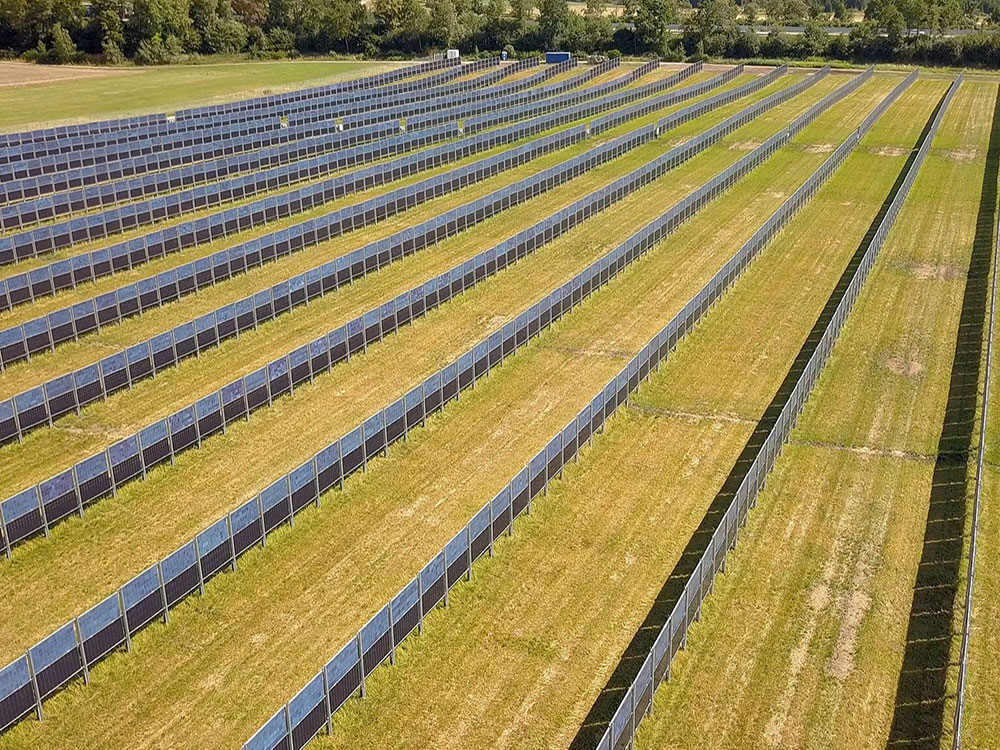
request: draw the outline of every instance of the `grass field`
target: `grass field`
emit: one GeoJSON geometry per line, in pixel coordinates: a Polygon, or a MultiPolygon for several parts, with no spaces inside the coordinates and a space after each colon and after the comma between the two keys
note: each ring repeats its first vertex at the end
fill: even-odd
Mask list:
{"type": "Polygon", "coordinates": [[[756,421],[733,416],[739,411],[760,415],[842,270],[877,206],[870,199],[892,182],[891,169],[861,156],[852,158],[738,284],[635,399],[627,413],[535,511],[535,516],[500,555],[458,600],[462,609],[441,616],[440,626],[409,646],[399,668],[382,672],[369,685],[371,698],[340,714],[330,746],[355,747],[363,736],[372,747],[402,747],[413,736],[421,747],[475,747],[504,727],[498,747],[592,747],[596,737],[576,733],[630,638],[679,557],[756,421]],[[872,189],[851,202],[853,218],[831,242],[832,205],[839,205],[844,185],[871,179],[872,189]],[[708,412],[701,409],[719,381],[729,382],[730,404],[721,399],[708,412]],[[466,721],[476,703],[491,706],[485,722],[466,721]],[[431,681],[439,686],[440,701],[426,701],[431,681]],[[498,672],[506,675],[502,689],[488,684],[498,672]],[[593,547],[610,551],[601,557],[585,554],[593,547]],[[815,282],[806,286],[795,283],[806,276],[815,282]],[[810,252],[820,242],[825,253],[810,252]]]}
{"type": "MultiPolygon", "coordinates": [[[[588,224],[406,329],[393,338],[279,402],[178,461],[174,467],[162,467],[146,481],[130,485],[114,500],[96,504],[86,518],[59,524],[49,540],[39,539],[21,548],[8,570],[0,572],[0,589],[13,591],[7,601],[14,607],[13,598],[29,601],[28,582],[72,589],[72,598],[54,597],[68,605],[67,616],[95,597],[94,583],[101,581],[98,591],[118,584],[124,566],[140,569],[171,550],[202,527],[308,457],[332,436],[340,435],[377,408],[401,394],[518,311],[592,261],[664,208],[665,188],[677,200],[741,154],[722,143],[608,212],[610,222],[629,217],[610,237],[606,225],[588,224]],[[78,566],[101,577],[82,585],[83,578],[66,573],[78,566]],[[280,449],[265,450],[261,441],[279,440],[280,449]],[[141,519],[147,511],[160,519],[153,526],[141,519]],[[256,456],[251,470],[244,464],[249,456],[256,456]],[[323,413],[320,419],[309,419],[318,409],[323,413]],[[99,541],[106,532],[107,548],[99,541]],[[292,439],[277,439],[280,433],[292,439]]],[[[762,119],[748,127],[775,130],[781,114],[776,110],[770,123],[762,119]]],[[[39,629],[55,623],[62,614],[54,610],[37,620],[39,629]]],[[[232,377],[221,359],[222,379],[232,377]]],[[[179,398],[191,399],[191,383],[179,398]]],[[[461,241],[474,233],[470,232],[452,241],[461,241]]],[[[786,106],[800,108],[802,104],[791,102],[786,106]]],[[[810,163],[822,157],[808,156],[810,163]]]]}
{"type": "MultiPolygon", "coordinates": [[[[293,312],[195,360],[190,360],[81,415],[60,421],[54,430],[35,431],[24,444],[4,446],[0,453],[18,471],[9,478],[20,483],[43,477],[121,436],[190,401],[192,391],[208,393],[232,379],[235,374],[248,372],[290,349],[292,341],[307,342],[381,301],[403,292],[515,232],[526,227],[585,193],[648,161],[664,148],[655,141],[458,236],[443,242],[293,312]],[[158,395],[154,412],[144,394],[155,388],[158,395]],[[179,387],[172,400],[165,384],[176,381],[179,387]],[[219,366],[210,378],[203,369],[215,360],[219,366]],[[229,356],[236,351],[239,365],[229,356]],[[133,400],[135,409],[124,405],[133,400]]],[[[417,209],[294,255],[125,322],[14,367],[9,371],[10,395],[98,359],[106,353],[143,340],[182,321],[190,319],[358,247],[361,243],[382,237],[524,176],[544,165],[557,163],[592,146],[588,143],[552,155],[477,186],[433,201],[427,210],[417,209]]],[[[728,109],[691,122],[678,131],[694,133],[732,112],[728,109]]],[[[723,159],[731,155],[722,149],[723,159]]]]}
{"type": "MultiPolygon", "coordinates": [[[[210,714],[227,718],[212,730],[238,740],[240,730],[267,716],[278,697],[289,694],[307,671],[364,620],[364,615],[402,583],[496,487],[537,449],[544,437],[562,425],[623,361],[619,352],[634,350],[655,331],[759,223],[824,157],[809,150],[790,148],[733,191],[733,199],[716,202],[666,246],[567,319],[537,347],[530,347],[400,450],[394,450],[381,469],[348,484],[348,490],[302,518],[293,531],[242,560],[239,573],[219,581],[208,598],[177,611],[169,628],[154,628],[142,637],[159,643],[145,651],[156,660],[172,640],[171,629],[185,627],[184,643],[198,645],[171,674],[171,715],[183,714],[189,696],[210,714]],[[246,652],[247,638],[274,631],[262,620],[252,624],[236,614],[250,600],[270,602],[260,616],[284,623],[281,642],[264,637],[283,677],[273,674],[266,685],[259,682],[259,663],[247,656],[235,659],[230,649],[246,652]],[[211,660],[238,691],[227,695],[201,683],[203,660],[211,660]],[[307,611],[322,622],[321,633],[293,613],[307,611]],[[608,305],[622,312],[607,317],[608,305]],[[484,430],[484,439],[469,439],[484,430]]],[[[93,732],[93,744],[114,745],[113,734],[141,732],[141,725],[160,724],[144,711],[169,710],[130,698],[129,706],[143,705],[142,713],[113,726],[75,725],[69,735],[93,732]]],[[[110,662],[107,674],[126,669],[130,681],[159,671],[138,661],[133,657],[110,662]]],[[[199,729],[180,720],[171,722],[172,741],[184,746],[199,729]]],[[[477,291],[460,301],[496,311],[477,291]]],[[[58,721],[39,725],[48,743],[67,731],[49,733],[58,721]]],[[[579,246],[580,238],[572,233],[564,241],[579,246]]],[[[854,125],[850,120],[840,125],[842,136],[854,125]]],[[[92,690],[79,696],[90,701],[98,694],[92,690]]],[[[62,697],[51,704],[54,718],[62,697]]],[[[259,648],[258,658],[270,658],[259,648]]]]}
{"type": "MultiPolygon", "coordinates": [[[[163,66],[114,71],[110,75],[30,85],[6,86],[2,91],[5,106],[0,111],[0,131],[6,132],[36,129],[66,123],[167,111],[321,85],[382,72],[399,64],[320,60],[163,66]]],[[[8,62],[4,71],[15,81],[18,75],[8,62]]]]}
{"type": "MultiPolygon", "coordinates": [[[[638,749],[950,748],[974,471],[966,452],[985,427],[978,424],[1000,148],[998,84],[979,77],[959,88],[862,295],[727,564],[635,740],[638,749]]],[[[744,467],[796,374],[950,81],[937,75],[921,77],[892,105],[835,173],[549,490],[486,560],[398,651],[396,665],[369,676],[366,700],[351,700],[333,718],[333,733],[310,742],[318,748],[594,748],[744,467]]],[[[239,747],[622,367],[809,176],[903,77],[883,71],[820,116],[781,149],[390,451],[242,556],[237,570],[223,573],[109,658],[45,701],[45,716],[0,733],[0,749],[239,747]]],[[[15,549],[0,566],[0,665],[12,659],[437,370],[621,242],[849,79],[834,74],[490,278],[194,449],[15,549]]],[[[475,226],[203,353],[0,450],[0,499],[45,478],[503,240],[805,75],[801,70],[475,226]]],[[[175,108],[369,74],[391,65],[304,61],[109,71],[70,70],[36,84],[25,67],[0,62],[0,78],[23,74],[23,83],[4,85],[0,129],[175,108]]],[[[335,240],[295,253],[0,372],[0,400],[565,160],[690,104],[690,99],[335,240]]],[[[1000,735],[999,576],[1000,409],[990,416],[963,747],[993,750],[1000,735]]],[[[498,148],[1,313],[4,328],[246,240],[501,152],[498,148]]],[[[93,242],[7,268],[4,276],[105,245],[93,242]]],[[[679,86],[706,80],[724,68],[709,66],[679,86]]],[[[725,87],[732,88],[767,70],[754,67],[725,87]]],[[[587,85],[625,75],[630,62],[587,85]]],[[[217,206],[172,220],[185,221],[221,210],[217,206]]],[[[677,70],[666,64],[639,85],[677,70]]]]}
{"type": "Polygon", "coordinates": [[[696,738],[712,747],[803,747],[830,748],[938,745],[920,740],[905,707],[894,710],[904,654],[911,601],[935,474],[934,455],[947,400],[955,337],[975,229],[983,162],[954,159],[951,148],[987,150],[996,87],[986,83],[965,86],[953,102],[934,147],[832,358],[751,519],[746,534],[703,611],[703,623],[692,630],[688,650],[674,663],[675,682],[660,690],[653,719],[643,725],[639,747],[686,747],[696,738]],[[949,242],[927,241],[945,235],[949,242]]]}

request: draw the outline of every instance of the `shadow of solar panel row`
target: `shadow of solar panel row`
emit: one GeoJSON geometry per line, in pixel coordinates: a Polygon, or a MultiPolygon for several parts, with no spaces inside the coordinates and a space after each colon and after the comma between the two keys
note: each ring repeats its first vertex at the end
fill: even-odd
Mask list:
{"type": "MultiPolygon", "coordinates": [[[[488,75],[446,86],[434,86],[438,81],[429,79],[411,84],[405,93],[366,94],[354,96],[319,99],[291,108],[284,107],[271,111],[262,111],[249,118],[233,121],[224,117],[163,124],[147,128],[80,136],[59,140],[0,148],[0,164],[12,164],[62,154],[76,154],[79,160],[86,160],[86,153],[101,148],[120,148],[125,156],[146,154],[263,133],[298,124],[416,103],[428,99],[443,99],[477,90],[525,68],[539,63],[536,57],[533,63],[525,62],[506,66],[488,75]]],[[[483,60],[454,72],[449,71],[442,75],[462,75],[499,63],[499,57],[495,61],[483,60]]],[[[546,70],[542,80],[557,73],[546,70]]],[[[83,161],[72,166],[78,166],[95,162],[83,161]]],[[[529,81],[523,85],[534,85],[529,81]]]]}
{"type": "MultiPolygon", "coordinates": [[[[431,89],[413,97],[413,102],[392,104],[393,97],[371,100],[354,105],[334,103],[310,110],[297,121],[283,123],[279,117],[277,127],[249,128],[243,124],[226,124],[202,128],[194,132],[148,139],[138,142],[118,143],[22,159],[14,159],[0,167],[0,180],[7,181],[57,173],[92,166],[107,165],[131,159],[152,159],[150,169],[173,165],[170,156],[182,150],[189,151],[195,161],[209,160],[219,156],[245,152],[315,136],[397,120],[465,100],[472,101],[491,96],[489,89],[480,89],[488,84],[487,76],[460,85],[475,92],[459,96],[453,93],[435,94],[431,89]]],[[[498,73],[511,74],[528,65],[524,62],[502,68],[498,73]]]]}
{"type": "MultiPolygon", "coordinates": [[[[253,545],[266,543],[266,535],[309,505],[319,503],[320,496],[374,459],[481,378],[637,259],[695,212],[768,157],[835,100],[831,94],[795,122],[696,190],[613,250],[472,347],[467,352],[288,474],[130,581],[110,597],[42,641],[0,673],[2,715],[12,724],[34,709],[41,715],[41,698],[35,699],[38,672],[32,669],[33,654],[43,654],[61,667],[52,680],[59,688],[89,669],[87,632],[112,633],[93,645],[93,651],[106,653],[130,643],[130,636],[158,617],[168,618],[170,608],[196,590],[203,593],[205,581],[219,571],[237,568],[237,558],[253,545]],[[27,673],[30,691],[16,680],[27,673]],[[73,644],[66,634],[73,628],[73,644]]],[[[465,533],[466,558],[460,560],[461,534],[421,572],[428,576],[417,585],[431,592],[428,603],[433,607],[435,592],[446,589],[470,570],[473,548],[489,549],[482,534],[486,512],[491,538],[506,530],[517,516],[587,439],[690,328],[708,306],[702,302],[687,306],[677,318],[645,347],[602,392],[513,479],[511,484],[474,517],[465,533]]],[[[371,623],[386,621],[381,613],[363,629],[367,631],[359,663],[364,675],[366,662],[372,669],[388,656],[385,628],[371,623]]],[[[267,373],[283,392],[292,388],[290,365],[267,373]]],[[[387,616],[391,625],[413,622],[411,611],[401,606],[407,615],[387,616]]],[[[316,732],[300,722],[295,726],[303,743],[316,732]]],[[[393,600],[412,603],[412,582],[393,600]]],[[[346,688],[338,674],[339,695],[348,696],[358,688],[346,688]]],[[[140,443],[128,451],[135,472],[140,443]]],[[[216,423],[225,419],[220,397],[217,413],[216,423]]],[[[277,746],[286,747],[291,737],[276,737],[277,746]]],[[[194,437],[198,435],[197,414],[193,415],[194,437]]],[[[110,480],[113,471],[108,460],[105,473],[110,480]]],[[[322,707],[330,707],[325,689],[322,707]]],[[[301,715],[313,715],[315,707],[301,715]]]]}
{"type": "MultiPolygon", "coordinates": [[[[449,233],[462,230],[480,217],[478,212],[456,220],[449,215],[401,232],[280,283],[267,290],[217,310],[69,374],[57,378],[0,404],[0,438],[7,441],[21,438],[29,429],[47,424],[62,415],[128,386],[200,351],[348,283],[384,265],[442,239],[439,227],[446,222],[449,233]]],[[[688,143],[675,148],[606,187],[597,190],[508,241],[518,246],[530,238],[529,251],[551,240],[563,232],[704,149],[719,138],[811,85],[814,79],[808,79],[768,97],[723,121],[688,143]]],[[[616,152],[632,148],[715,107],[766,86],[770,81],[763,77],[718,97],[701,102],[606,144],[606,148],[616,152]]],[[[452,277],[472,274],[473,264],[491,268],[490,249],[450,271],[452,277]]],[[[619,116],[613,115],[595,121],[590,128],[596,133],[605,130],[619,116]]]]}
{"type": "MultiPolygon", "coordinates": [[[[264,375],[281,362],[287,363],[278,370],[291,373],[293,385],[315,375],[317,363],[325,370],[396,330],[401,326],[486,279],[665,173],[746,122],[807,88],[825,75],[825,70],[730,117],[688,143],[674,148],[633,172],[605,186],[508,239],[403,294],[385,302],[308,345],[304,345],[258,371],[257,377],[262,383],[270,379],[264,375]]],[[[183,352],[186,357],[200,350],[203,345],[214,346],[240,331],[236,309],[220,324],[217,312],[184,327],[183,352]]],[[[131,386],[133,366],[143,378],[155,374],[157,359],[151,344],[122,352],[111,374],[119,389],[131,386]]],[[[253,389],[240,378],[206,399],[221,404],[227,422],[245,415],[247,410],[227,411],[237,394],[245,394],[253,389]]],[[[42,483],[12,498],[36,496],[41,513],[41,524],[30,533],[46,532],[53,521],[49,515],[42,483]]],[[[633,142],[647,142],[676,123],[677,112],[665,126],[649,125],[626,137],[633,142]]],[[[9,519],[15,508],[30,505],[29,499],[9,504],[0,502],[0,519],[10,544],[22,541],[9,536],[9,519]]],[[[171,365],[179,359],[176,334],[164,342],[164,361],[171,365]]],[[[255,316],[247,318],[247,329],[280,313],[273,300],[265,309],[263,319],[255,316]]],[[[300,299],[282,303],[281,313],[310,300],[308,285],[304,285],[300,299]]],[[[96,364],[90,373],[94,383],[107,382],[103,361],[99,372],[96,364]]],[[[155,434],[172,435],[170,417],[155,434]]],[[[201,400],[178,413],[197,414],[201,400]]],[[[364,250],[377,254],[381,242],[373,242],[364,250]]],[[[62,475],[68,488],[74,470],[70,468],[62,475]]],[[[144,442],[141,432],[129,439],[141,447],[144,442]]],[[[70,394],[73,384],[67,376],[62,379],[70,394]]],[[[287,300],[288,286],[282,286],[280,299],[287,300]]],[[[250,409],[265,406],[264,400],[251,404],[250,409]]],[[[68,497],[59,508],[69,509],[71,504],[68,497]]],[[[106,464],[113,466],[111,447],[106,464]]],[[[75,497],[82,513],[83,501],[80,496],[75,497]]],[[[323,293],[322,286],[316,286],[316,296],[323,293]]],[[[176,447],[171,448],[170,457],[177,455],[176,447]]],[[[398,259],[390,254],[384,262],[398,259]]],[[[136,475],[128,475],[123,481],[130,481],[136,475]]],[[[272,391],[265,403],[271,404],[272,391]]],[[[100,454],[81,463],[99,458],[100,454]]]]}
{"type": "MultiPolygon", "coordinates": [[[[0,266],[82,242],[98,240],[129,227],[135,226],[139,220],[139,206],[126,205],[121,208],[57,223],[6,237],[0,237],[0,266]]],[[[283,147],[275,153],[264,151],[211,163],[187,167],[160,176],[182,182],[184,188],[195,182],[221,178],[230,172],[241,172],[254,168],[264,168],[273,163],[284,163],[291,160],[283,147]]],[[[629,95],[623,98],[619,95],[602,97],[591,103],[577,105],[566,110],[564,122],[623,105],[639,97],[629,95]]],[[[460,135],[485,130],[492,126],[532,116],[535,112],[525,109],[516,115],[502,109],[499,114],[477,118],[476,127],[455,130],[460,135]]],[[[732,78],[728,72],[704,83],[675,92],[663,106],[695,96],[732,78]]],[[[378,144],[393,148],[386,156],[404,149],[413,143],[405,136],[377,138],[378,144]]],[[[310,151],[327,151],[337,145],[332,139],[319,144],[311,140],[296,147],[310,151]]],[[[592,98],[601,86],[575,95],[585,101],[592,98]]],[[[163,205],[175,205],[180,201],[178,196],[163,196],[163,205]]],[[[453,131],[432,128],[426,135],[434,136],[453,131]]],[[[428,144],[419,134],[413,134],[418,143],[428,144]]],[[[175,210],[183,212],[188,204],[182,204],[175,210]]],[[[355,157],[361,152],[351,151],[349,155],[355,157]]],[[[14,190],[18,183],[10,183],[14,190]]]]}
{"type": "MultiPolygon", "coordinates": [[[[232,103],[180,110],[174,115],[178,121],[197,120],[230,111],[247,111],[322,96],[339,91],[348,92],[378,87],[396,81],[448,67],[461,66],[461,59],[448,60],[438,60],[397,69],[376,75],[313,88],[255,98],[232,103]]],[[[61,139],[92,133],[108,133],[160,124],[169,123],[165,112],[133,117],[70,125],[0,135],[0,146],[4,147],[18,144],[61,139]]]]}
{"type": "MultiPolygon", "coordinates": [[[[739,528],[745,525],[748,514],[772,469],[832,351],[840,331],[848,318],[925,155],[951,97],[962,80],[961,74],[949,89],[899,190],[882,220],[850,282],[849,287],[825,329],[815,351],[804,368],[770,432],[765,439],[694,569],[689,576],[678,600],[660,631],[638,674],[625,694],[597,748],[607,750],[631,747],[640,722],[650,712],[654,693],[661,682],[669,679],[672,660],[685,645],[687,632],[693,622],[699,618],[702,602],[713,592],[715,574],[724,569],[728,552],[735,547],[739,528]]],[[[917,77],[915,71],[902,83],[904,87],[917,77]]],[[[857,133],[850,136],[856,143],[857,133]]]]}
{"type": "MultiPolygon", "coordinates": [[[[341,167],[345,157],[340,151],[335,154],[244,175],[221,182],[164,197],[147,205],[135,204],[135,227],[232,200],[239,200],[265,190],[272,190],[289,185],[299,180],[313,178],[341,167]]],[[[170,173],[153,173],[122,181],[104,184],[54,195],[49,195],[0,207],[0,228],[14,229],[65,215],[139,199],[175,189],[178,178],[170,173]]],[[[450,129],[432,128],[422,129],[409,140],[403,135],[375,142],[379,144],[394,140],[416,148],[442,138],[441,133],[458,134],[457,124],[450,129]]],[[[549,88],[579,85],[593,77],[594,69],[564,83],[549,88]]],[[[552,93],[539,90],[529,95],[536,100],[552,93]]],[[[119,232],[134,226],[130,220],[124,219],[119,232]]],[[[368,150],[382,156],[382,150],[369,145],[368,150]]],[[[69,240],[53,241],[53,249],[57,248],[69,240]]],[[[604,72],[615,66],[594,66],[604,72]]]]}
{"type": "MultiPolygon", "coordinates": [[[[188,187],[197,183],[220,179],[239,172],[257,170],[332,151],[343,145],[340,141],[322,137],[315,137],[251,153],[237,155],[209,162],[191,164],[173,174],[175,187],[188,187]]],[[[8,200],[28,199],[53,192],[91,186],[107,180],[118,180],[142,174],[133,164],[134,160],[126,160],[115,164],[91,167],[0,184],[0,193],[8,200]]],[[[372,126],[368,128],[359,129],[346,134],[366,138],[365,142],[372,140],[369,131],[374,132],[381,126],[372,126]]],[[[587,88],[588,96],[581,99],[588,99],[600,95],[605,89],[599,86],[587,88]]],[[[489,127],[489,118],[480,118],[477,129],[489,127]]],[[[497,117],[495,125],[508,121],[497,117]]],[[[531,116],[530,112],[521,117],[531,116]]]]}

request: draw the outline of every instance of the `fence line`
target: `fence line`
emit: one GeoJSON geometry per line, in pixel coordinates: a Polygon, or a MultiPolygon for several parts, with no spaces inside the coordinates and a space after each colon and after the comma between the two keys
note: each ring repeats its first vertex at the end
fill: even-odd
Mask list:
{"type": "MultiPolygon", "coordinates": [[[[320,495],[357,471],[366,469],[368,460],[387,450],[390,444],[406,437],[410,428],[418,425],[484,376],[619,272],[706,204],[768,157],[837,98],[828,95],[782,131],[714,177],[623,243],[417,386],[259,494],[198,534],[195,538],[121,587],[118,591],[28,649],[27,654],[0,670],[0,719],[4,730],[32,712],[41,719],[43,701],[80,675],[87,683],[92,665],[123,646],[130,650],[132,635],[156,619],[169,620],[169,609],[195,591],[203,593],[205,581],[226,568],[236,569],[238,556],[256,544],[265,545],[267,535],[310,504],[318,504],[320,495]]],[[[440,582],[431,580],[427,595],[432,598],[440,582]]],[[[505,508],[512,524],[511,504],[505,508]]]]}
{"type": "Polygon", "coordinates": [[[1000,259],[1000,230],[994,218],[995,233],[992,266],[989,319],[985,363],[985,375],[980,417],[980,431],[977,450],[977,459],[967,572],[967,585],[964,601],[964,612],[956,694],[956,709],[954,718],[952,748],[958,750],[961,746],[961,737],[965,700],[965,687],[971,632],[972,608],[979,521],[987,431],[997,287],[997,264],[1000,259]]]}
{"type": "MultiPolygon", "coordinates": [[[[670,676],[670,666],[676,653],[685,646],[688,628],[700,615],[702,602],[713,591],[715,574],[724,568],[728,551],[735,546],[739,528],[744,525],[749,512],[795,423],[822,369],[906,197],[951,99],[962,80],[961,75],[949,88],[899,189],[868,246],[846,292],[770,432],[761,447],[724,515],[639,671],[620,704],[598,746],[598,750],[619,750],[633,746],[636,730],[642,719],[652,711],[653,694],[659,684],[670,676]]],[[[915,70],[904,83],[910,83],[916,76],[915,70]]]]}

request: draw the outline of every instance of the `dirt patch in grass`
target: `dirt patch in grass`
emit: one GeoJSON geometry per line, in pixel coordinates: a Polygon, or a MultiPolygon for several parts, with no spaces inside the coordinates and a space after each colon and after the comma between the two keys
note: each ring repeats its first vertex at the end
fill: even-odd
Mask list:
{"type": "Polygon", "coordinates": [[[761,145],[760,142],[751,140],[746,140],[744,141],[736,141],[730,144],[730,150],[751,151],[761,145]]]}
{"type": "Polygon", "coordinates": [[[15,86],[58,82],[114,76],[135,74],[140,71],[127,69],[84,66],[42,66],[30,63],[14,62],[0,62],[0,87],[15,86]]]}
{"type": "Polygon", "coordinates": [[[984,158],[983,152],[978,149],[944,149],[939,152],[946,159],[961,163],[969,163],[984,158]]]}
{"type": "Polygon", "coordinates": [[[833,151],[835,147],[833,144],[827,143],[818,143],[814,144],[808,144],[803,147],[803,150],[808,153],[829,153],[833,151]]]}
{"type": "Polygon", "coordinates": [[[908,155],[912,149],[892,146],[882,146],[868,149],[868,153],[880,156],[884,156],[899,157],[908,155]]]}
{"type": "Polygon", "coordinates": [[[917,377],[924,372],[925,366],[920,362],[911,356],[895,356],[887,359],[885,365],[890,372],[909,378],[913,378],[917,377]]]}
{"type": "Polygon", "coordinates": [[[950,280],[961,278],[965,273],[964,269],[951,265],[936,265],[925,263],[912,265],[912,272],[915,277],[922,280],[950,280]]]}

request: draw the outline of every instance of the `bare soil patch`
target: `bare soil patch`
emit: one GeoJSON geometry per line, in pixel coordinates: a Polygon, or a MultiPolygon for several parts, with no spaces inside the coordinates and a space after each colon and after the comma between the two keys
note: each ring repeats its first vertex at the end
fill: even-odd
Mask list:
{"type": "Polygon", "coordinates": [[[816,154],[829,153],[834,150],[834,145],[829,143],[818,143],[814,144],[808,144],[803,147],[803,151],[807,153],[816,154]]]}
{"type": "Polygon", "coordinates": [[[45,66],[29,63],[8,61],[0,63],[0,87],[27,85],[126,75],[136,74],[141,71],[130,69],[89,66],[45,66]]]}
{"type": "Polygon", "coordinates": [[[968,163],[986,158],[980,149],[943,149],[940,152],[943,157],[948,160],[961,163],[968,163]]]}
{"type": "Polygon", "coordinates": [[[910,153],[911,149],[891,146],[882,146],[868,149],[868,152],[875,155],[896,157],[905,156],[910,153]]]}
{"type": "Polygon", "coordinates": [[[960,278],[964,276],[965,272],[962,268],[950,265],[938,265],[922,263],[912,266],[912,272],[915,277],[921,280],[951,280],[960,278]]]}
{"type": "Polygon", "coordinates": [[[887,359],[885,364],[888,370],[894,374],[903,376],[909,378],[914,378],[920,375],[925,369],[924,365],[915,358],[911,356],[903,357],[895,356],[887,359]]]}

